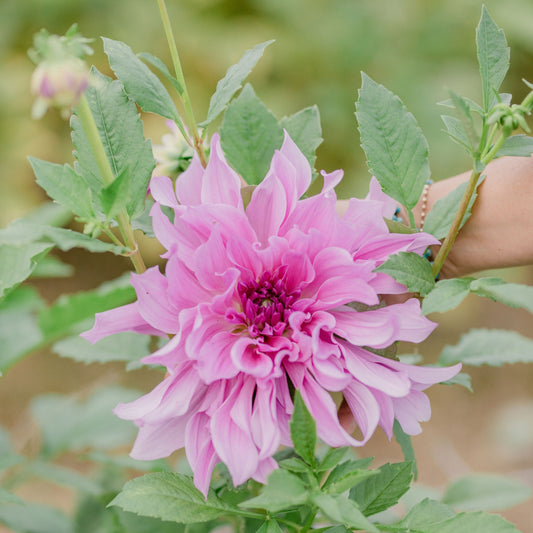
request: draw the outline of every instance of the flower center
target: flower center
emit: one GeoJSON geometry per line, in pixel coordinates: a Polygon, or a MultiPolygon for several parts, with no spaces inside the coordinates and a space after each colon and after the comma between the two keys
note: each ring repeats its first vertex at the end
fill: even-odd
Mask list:
{"type": "Polygon", "coordinates": [[[243,312],[239,314],[239,322],[247,327],[251,337],[263,336],[282,335],[287,326],[287,321],[292,309],[292,305],[297,301],[301,291],[296,290],[288,292],[279,272],[272,273],[266,272],[258,279],[246,283],[240,282],[237,288],[242,306],[243,312]]]}

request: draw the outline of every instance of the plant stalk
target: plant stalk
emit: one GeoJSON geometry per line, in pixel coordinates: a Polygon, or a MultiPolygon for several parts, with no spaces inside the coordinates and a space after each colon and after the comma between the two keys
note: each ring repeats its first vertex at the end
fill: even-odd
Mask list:
{"type": "MultiPolygon", "coordinates": [[[[113,182],[115,178],[108,159],[103,145],[93,116],[91,112],[85,95],[82,95],[76,109],[77,114],[84,128],[97,163],[105,186],[109,186],[113,182]]],[[[128,215],[124,208],[117,217],[118,226],[125,244],[130,250],[129,257],[132,262],[137,273],[145,272],[146,268],[138,247],[128,215]]]]}
{"type": "Polygon", "coordinates": [[[174,67],[176,77],[183,90],[183,94],[179,94],[185,110],[186,122],[189,132],[193,138],[193,146],[198,154],[201,163],[204,168],[207,164],[203,147],[203,143],[198,131],[190,97],[187,89],[175,40],[167,10],[164,0],[158,0],[158,5],[161,17],[169,47],[174,67]]]}

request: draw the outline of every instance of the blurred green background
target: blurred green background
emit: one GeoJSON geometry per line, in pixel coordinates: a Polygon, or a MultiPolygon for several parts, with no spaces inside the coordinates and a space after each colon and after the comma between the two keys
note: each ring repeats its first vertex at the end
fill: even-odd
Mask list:
{"type": "MultiPolygon", "coordinates": [[[[362,70],[400,96],[418,120],[429,142],[433,175],[437,180],[466,170],[470,161],[443,132],[439,115],[444,111],[435,104],[447,98],[447,88],[479,100],[479,80],[475,46],[475,30],[483,3],[476,0],[166,0],[198,120],[204,119],[212,91],[229,66],[239,60],[244,50],[270,38],[275,40],[250,78],[257,93],[279,118],[316,103],[321,111],[324,142],[318,152],[317,169],[346,169],[340,195],[365,194],[369,177],[361,150],[353,111],[362,70]]],[[[109,74],[99,35],[125,41],[137,52],[148,51],[170,62],[155,0],[0,0],[0,191],[0,228],[46,199],[44,194],[36,185],[26,156],[30,155],[56,162],[72,161],[68,124],[51,111],[38,123],[30,118],[29,82],[33,67],[26,54],[34,33],[44,26],[52,33],[63,33],[75,21],[84,35],[95,38],[93,63],[109,74]]],[[[440,386],[431,395],[435,418],[415,441],[423,483],[438,484],[472,470],[510,472],[533,485],[533,414],[532,368],[518,365],[501,369],[473,369],[475,394],[440,386]]],[[[78,365],[47,353],[32,356],[10,371],[0,382],[0,415],[15,434],[24,435],[24,418],[19,417],[32,394],[55,390],[67,393],[99,380],[120,380],[121,371],[114,368],[102,379],[102,367],[78,365]]],[[[504,28],[511,50],[511,71],[502,88],[520,101],[527,91],[520,78],[533,79],[533,3],[529,0],[485,0],[485,4],[500,27],[504,28]]],[[[511,328],[531,336],[531,315],[471,296],[454,314],[433,317],[441,322],[429,347],[423,348],[433,361],[445,343],[453,343],[471,327],[511,328]]],[[[75,279],[40,282],[37,286],[49,300],[61,292],[88,289],[128,268],[126,262],[115,258],[91,257],[80,252],[67,257],[77,268],[75,279]]],[[[390,446],[380,432],[364,451],[376,455],[379,461],[400,459],[399,450],[390,446]]],[[[530,503],[503,514],[527,531],[533,522],[530,503]]],[[[157,143],[166,129],[162,119],[145,115],[145,133],[157,143]]],[[[531,268],[506,272],[507,279],[532,284],[531,268]]],[[[141,373],[136,379],[146,391],[154,378],[141,373]]]]}

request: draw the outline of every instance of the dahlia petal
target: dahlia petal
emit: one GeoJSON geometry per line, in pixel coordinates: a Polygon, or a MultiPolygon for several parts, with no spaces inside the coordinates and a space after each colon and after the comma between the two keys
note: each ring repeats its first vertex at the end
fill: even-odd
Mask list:
{"type": "Polygon", "coordinates": [[[118,333],[127,331],[131,331],[142,334],[160,336],[165,336],[164,332],[155,328],[146,321],[140,314],[139,309],[138,302],[134,302],[123,306],[100,313],[96,313],[94,326],[89,330],[80,334],[80,336],[88,340],[89,342],[94,343],[107,336],[118,333]]]}
{"type": "Polygon", "coordinates": [[[279,468],[279,467],[275,460],[271,457],[267,457],[260,460],[257,468],[255,472],[252,477],[256,481],[262,484],[266,484],[269,476],[273,471],[279,468]]]}
{"type": "Polygon", "coordinates": [[[344,174],[343,170],[339,169],[334,171],[330,173],[326,173],[325,171],[320,171],[324,181],[323,190],[322,188],[321,194],[327,195],[327,194],[332,192],[337,185],[342,181],[344,174]]]}
{"type": "Polygon", "coordinates": [[[272,175],[276,177],[282,185],[285,191],[287,208],[285,218],[292,211],[300,195],[298,193],[296,183],[298,176],[297,170],[290,159],[280,151],[276,150],[273,156],[270,169],[266,179],[267,179],[272,175]]]}
{"type": "Polygon", "coordinates": [[[281,262],[284,265],[288,267],[284,279],[288,293],[296,289],[301,289],[313,281],[315,274],[313,266],[307,255],[293,251],[288,251],[283,256],[281,262]]]}
{"type": "Polygon", "coordinates": [[[308,374],[306,374],[299,389],[305,404],[310,413],[316,421],[317,427],[317,434],[325,443],[333,447],[348,446],[357,446],[361,444],[349,435],[341,426],[338,418],[336,406],[329,393],[319,386],[313,378],[308,374]]]}
{"type": "Polygon", "coordinates": [[[354,259],[362,259],[380,261],[384,261],[388,259],[390,255],[403,251],[416,253],[422,255],[426,248],[431,245],[439,244],[439,241],[429,234],[421,232],[410,234],[391,233],[384,235],[382,234],[375,237],[364,244],[359,249],[354,255],[354,259]]]}
{"type": "Polygon", "coordinates": [[[394,416],[394,409],[392,397],[382,391],[374,389],[369,389],[376,400],[378,404],[380,413],[379,422],[380,427],[382,428],[389,440],[392,439],[393,434],[394,416]]]}
{"type": "Polygon", "coordinates": [[[278,178],[271,174],[256,187],[252,195],[251,201],[246,209],[246,214],[250,223],[256,234],[259,242],[264,246],[267,244],[270,236],[277,235],[279,229],[286,215],[287,205],[287,199],[285,190],[278,178]]]}
{"type": "Polygon", "coordinates": [[[257,386],[253,410],[250,421],[253,439],[259,450],[259,458],[261,461],[272,456],[276,451],[280,444],[280,432],[278,426],[278,421],[276,415],[276,398],[273,382],[270,381],[257,386]]]}
{"type": "Polygon", "coordinates": [[[193,307],[203,302],[209,302],[213,295],[199,283],[197,277],[177,255],[171,255],[166,264],[165,272],[168,284],[169,299],[174,302],[177,308],[182,309],[193,307]]]}
{"type": "Polygon", "coordinates": [[[256,250],[253,244],[237,235],[231,235],[227,243],[226,250],[228,259],[240,270],[242,281],[246,282],[259,276],[262,266],[256,250]]]}
{"type": "Polygon", "coordinates": [[[148,269],[143,274],[132,274],[131,282],[137,293],[139,312],[146,321],[155,328],[170,333],[175,333],[179,330],[178,311],[169,300],[168,295],[168,280],[160,273],[159,268],[156,266],[148,269]]]}
{"type": "Polygon", "coordinates": [[[181,204],[190,206],[199,205],[201,202],[201,194],[204,171],[197,154],[195,153],[189,166],[185,171],[178,176],[175,186],[176,194],[177,198],[181,204]]]}
{"type": "Polygon", "coordinates": [[[183,447],[185,443],[184,437],[186,425],[188,421],[188,417],[179,417],[170,419],[160,424],[141,426],[131,452],[130,456],[135,459],[142,460],[153,460],[166,457],[178,449],[183,447]]]}
{"type": "Polygon", "coordinates": [[[350,346],[346,343],[342,343],[346,368],[356,380],[368,386],[382,391],[393,397],[402,397],[409,393],[411,385],[407,372],[393,369],[388,366],[386,358],[380,358],[380,362],[368,361],[364,356],[366,351],[356,346],[350,346]]]}
{"type": "Polygon", "coordinates": [[[274,366],[272,360],[269,356],[264,354],[252,338],[242,337],[235,341],[231,349],[231,358],[236,368],[243,373],[259,378],[267,377],[270,373],[274,366]]]}
{"type": "Polygon", "coordinates": [[[218,133],[212,135],[211,144],[210,158],[203,176],[201,195],[202,203],[207,204],[228,204],[241,209],[243,205],[240,189],[241,183],[238,175],[227,163],[222,150],[218,133]]]}
{"type": "Polygon", "coordinates": [[[171,179],[166,176],[152,176],[150,183],[150,192],[155,201],[162,205],[174,208],[174,207],[178,207],[178,204],[171,179]]]}
{"type": "Polygon", "coordinates": [[[315,357],[312,362],[313,374],[320,385],[329,391],[339,391],[343,390],[353,381],[353,377],[349,373],[345,372],[344,368],[339,360],[334,357],[329,357],[325,359],[315,357]]]}
{"type": "Polygon", "coordinates": [[[239,427],[233,420],[231,416],[231,411],[238,397],[242,386],[236,385],[231,393],[226,400],[214,413],[211,419],[210,429],[212,437],[212,441],[216,452],[221,459],[227,466],[235,485],[240,485],[253,476],[258,467],[259,459],[258,451],[250,435],[239,427]]]}
{"type": "Polygon", "coordinates": [[[380,409],[377,401],[368,388],[356,381],[353,381],[344,389],[343,394],[346,401],[362,434],[363,438],[361,444],[365,444],[375,431],[380,418],[380,409]]]}
{"type": "Polygon", "coordinates": [[[400,424],[404,432],[410,435],[416,435],[421,433],[422,429],[419,422],[424,422],[429,420],[431,416],[431,409],[428,397],[422,392],[416,390],[412,390],[409,395],[403,398],[397,398],[393,400],[394,412],[395,417],[400,424]]]}
{"type": "Polygon", "coordinates": [[[169,250],[178,243],[180,239],[180,235],[177,229],[163,212],[162,213],[161,206],[156,202],[152,207],[150,213],[152,220],[152,225],[154,233],[158,241],[168,250],[169,250]]]}
{"type": "Polygon", "coordinates": [[[376,177],[372,176],[370,181],[369,188],[369,192],[366,198],[368,200],[378,202],[382,204],[382,216],[390,219],[394,214],[397,207],[397,204],[395,200],[384,193],[376,177]]]}
{"type": "Polygon", "coordinates": [[[239,370],[232,360],[231,354],[231,350],[235,341],[235,335],[228,332],[219,332],[206,339],[197,352],[197,370],[201,378],[207,385],[217,380],[224,379],[229,379],[236,376],[239,370]]]}
{"type": "Polygon", "coordinates": [[[300,198],[308,189],[312,178],[312,171],[309,162],[298,147],[291,138],[286,130],[284,130],[284,140],[280,152],[284,156],[294,165],[296,172],[295,177],[296,199],[300,198]]]}

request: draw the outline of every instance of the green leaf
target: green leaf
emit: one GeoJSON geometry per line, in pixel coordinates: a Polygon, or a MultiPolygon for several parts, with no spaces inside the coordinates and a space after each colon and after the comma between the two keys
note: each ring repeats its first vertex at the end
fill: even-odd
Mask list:
{"type": "MultiPolygon", "coordinates": [[[[117,507],[107,508],[108,512],[112,510],[114,515],[117,515],[121,525],[124,529],[124,533],[203,533],[202,529],[197,530],[185,525],[179,525],[174,522],[163,521],[159,519],[150,517],[140,516],[134,513],[126,512],[117,507]]],[[[211,530],[206,528],[206,533],[211,530]]],[[[213,526],[214,524],[208,524],[207,525],[213,526]]]]}
{"type": "Polygon", "coordinates": [[[390,233],[406,234],[410,234],[417,233],[417,228],[412,228],[398,221],[392,220],[387,218],[383,218],[387,226],[390,233]]]}
{"type": "Polygon", "coordinates": [[[0,298],[30,276],[36,267],[39,260],[45,256],[53,247],[50,243],[36,242],[17,245],[15,244],[0,244],[0,298]]]}
{"type": "Polygon", "coordinates": [[[317,106],[313,106],[304,109],[290,116],[283,118],[280,122],[281,127],[286,130],[289,135],[302,152],[309,162],[311,169],[314,169],[316,157],[316,150],[323,140],[319,111],[317,106]]]}
{"type": "Polygon", "coordinates": [[[500,278],[491,278],[482,278],[472,281],[470,288],[471,292],[477,295],[487,297],[511,307],[516,308],[524,308],[533,313],[533,287],[525,285],[512,283],[507,283],[500,278]]]}
{"type": "Polygon", "coordinates": [[[298,390],[294,398],[294,409],[290,423],[290,428],[291,438],[295,452],[308,464],[312,466],[316,465],[315,455],[316,439],[316,423],[312,416],[309,412],[298,390]]]}
{"type": "Polygon", "coordinates": [[[129,422],[118,419],[112,411],[119,402],[127,402],[136,399],[140,394],[136,391],[115,386],[95,391],[86,401],[82,402],[71,396],[52,394],[43,395],[33,399],[31,405],[32,414],[38,422],[42,431],[43,453],[47,457],[60,453],[66,450],[77,451],[90,447],[100,450],[106,450],[130,444],[137,429],[129,422]]]}
{"type": "Polygon", "coordinates": [[[37,183],[45,190],[48,196],[74,213],[84,219],[89,220],[95,217],[92,206],[91,197],[91,191],[86,181],[68,165],[60,165],[37,159],[29,156],[29,160],[37,179],[37,183]]]}
{"type": "Polygon", "coordinates": [[[23,500],[14,494],[0,487],[0,504],[11,503],[18,504],[22,505],[24,503],[23,500]]]}
{"type": "MultiPolygon", "coordinates": [[[[464,131],[467,137],[470,148],[476,147],[479,143],[480,137],[476,130],[474,120],[471,113],[476,111],[476,107],[471,107],[473,103],[467,99],[459,95],[452,91],[450,91],[451,100],[455,109],[456,109],[464,131]]],[[[480,109],[477,104],[473,104],[480,109]]],[[[472,154],[472,150],[468,152],[472,154]]]]}
{"type": "MultiPolygon", "coordinates": [[[[110,79],[95,70],[91,73],[96,82],[88,88],[85,94],[113,174],[116,180],[120,177],[129,184],[129,198],[127,202],[127,211],[132,219],[141,214],[144,209],[144,203],[151,174],[155,166],[150,141],[144,138],[143,127],[135,105],[127,96],[120,81],[110,79]]],[[[73,142],[76,148],[75,155],[78,162],[76,169],[85,179],[93,192],[94,207],[98,211],[103,210],[99,201],[104,182],[85,131],[78,117],[73,117],[71,121],[73,142]]],[[[135,58],[146,69],[153,75],[141,61],[135,58]]]]}
{"type": "Polygon", "coordinates": [[[279,461],[279,466],[293,472],[310,472],[312,468],[300,459],[296,457],[291,457],[291,458],[279,461]]]}
{"type": "Polygon", "coordinates": [[[249,185],[258,184],[265,176],[269,168],[275,150],[281,147],[283,139],[283,132],[277,120],[255,94],[251,86],[247,84],[239,95],[229,106],[225,114],[220,131],[222,148],[229,163],[245,180],[249,185]]]}
{"type": "Polygon", "coordinates": [[[108,56],[110,65],[116,76],[123,85],[128,96],[140,106],[143,111],[154,113],[181,123],[175,104],[162,83],[150,70],[133,52],[129,46],[122,42],[106,38],[102,38],[104,45],[104,51],[108,56]]]}
{"type": "Polygon", "coordinates": [[[210,491],[207,498],[194,486],[192,478],[178,473],[159,472],[145,475],[128,482],[120,493],[111,501],[110,506],[116,506],[139,515],[157,518],[186,524],[211,520],[225,513],[239,512],[239,510],[230,506],[216,496],[214,492],[210,491]]]}
{"type": "Polygon", "coordinates": [[[36,223],[49,226],[61,227],[66,225],[72,220],[72,211],[54,202],[51,201],[43,203],[19,219],[29,223],[36,223]]]}
{"type": "Polygon", "coordinates": [[[171,467],[166,459],[160,459],[148,461],[133,459],[132,457],[124,455],[123,456],[111,455],[107,453],[97,452],[91,452],[86,455],[87,459],[112,467],[117,467],[120,469],[128,469],[145,472],[170,471],[171,467]]]}
{"type": "MultiPolygon", "coordinates": [[[[323,458],[320,462],[316,469],[318,471],[326,471],[331,469],[338,465],[346,455],[350,449],[349,447],[342,447],[338,448],[329,448],[323,458]]],[[[371,463],[369,463],[364,466],[360,466],[360,468],[366,468],[371,463]]],[[[373,460],[370,458],[370,462],[373,460]]]]}
{"type": "MultiPolygon", "coordinates": [[[[442,239],[446,236],[455,216],[459,205],[468,185],[466,182],[454,189],[445,196],[437,201],[431,210],[427,215],[424,224],[424,231],[433,235],[438,239],[442,239]]],[[[474,192],[472,196],[460,226],[463,226],[470,216],[472,207],[477,197],[477,192],[474,192]]],[[[481,184],[482,180],[479,180],[477,186],[481,184]]]]}
{"type": "Polygon", "coordinates": [[[265,521],[263,525],[257,530],[257,533],[282,533],[283,530],[281,528],[276,520],[272,519],[265,521]]]}
{"type": "Polygon", "coordinates": [[[456,308],[466,297],[470,291],[470,285],[474,278],[454,278],[452,279],[438,281],[433,289],[424,299],[422,303],[422,311],[425,316],[434,312],[444,312],[456,308]]]}
{"type": "Polygon", "coordinates": [[[457,346],[446,346],[439,357],[439,364],[448,365],[460,362],[473,366],[480,366],[484,364],[491,366],[499,366],[503,364],[522,363],[533,363],[533,340],[522,336],[516,332],[503,330],[474,329],[462,336],[457,346]]]}
{"type": "Polygon", "coordinates": [[[445,521],[455,516],[455,512],[451,507],[430,499],[426,498],[412,508],[405,517],[404,519],[393,525],[402,527],[414,533],[418,531],[426,531],[427,528],[445,521]]]}
{"type": "Polygon", "coordinates": [[[392,256],[374,271],[381,272],[389,275],[399,282],[406,285],[410,292],[418,292],[421,296],[425,296],[431,291],[435,284],[434,276],[433,275],[431,265],[428,260],[412,252],[402,252],[392,256]]]}
{"type": "Polygon", "coordinates": [[[52,255],[48,255],[40,259],[31,275],[32,278],[62,278],[71,277],[74,273],[74,268],[72,265],[63,262],[58,258],[52,255]]]}
{"type": "Polygon", "coordinates": [[[109,336],[93,344],[83,338],[78,336],[68,337],[56,343],[52,346],[52,350],[62,357],[66,357],[86,364],[95,363],[104,363],[120,361],[129,363],[127,369],[139,368],[143,365],[138,361],[150,353],[150,336],[129,332],[125,332],[109,336]]]}
{"type": "Polygon", "coordinates": [[[103,212],[107,219],[110,220],[116,217],[130,202],[131,186],[130,182],[129,169],[125,168],[115,179],[111,184],[101,189],[99,196],[103,212]]]}
{"type": "Polygon", "coordinates": [[[13,531],[28,533],[72,533],[73,527],[71,520],[62,512],[51,507],[35,503],[25,502],[2,502],[0,505],[0,523],[4,524],[13,531]]]}
{"type": "Polygon", "coordinates": [[[398,421],[395,418],[393,428],[394,437],[400,446],[406,462],[411,462],[414,479],[416,481],[418,474],[417,464],[414,451],[412,444],[410,435],[406,434],[398,421]]]}
{"type": "Polygon", "coordinates": [[[63,295],[48,309],[41,312],[39,319],[39,324],[45,338],[51,340],[68,334],[79,333],[86,324],[87,319],[93,318],[95,313],[111,309],[129,303],[135,299],[135,292],[129,281],[129,276],[121,276],[115,280],[102,284],[99,288],[69,295],[63,295]]]}
{"type": "Polygon", "coordinates": [[[286,470],[279,469],[272,472],[268,478],[268,483],[264,486],[260,495],[239,504],[239,506],[249,509],[257,508],[266,510],[270,512],[275,513],[285,509],[289,509],[306,503],[308,499],[308,492],[304,483],[300,478],[286,470]]]}
{"type": "Polygon", "coordinates": [[[367,157],[370,172],[377,178],[384,192],[399,202],[410,210],[415,206],[419,199],[425,184],[430,175],[428,156],[428,145],[414,117],[406,108],[398,97],[363,73],[362,78],[362,86],[359,92],[359,100],[356,105],[356,112],[362,145],[367,157]]]}
{"type": "Polygon", "coordinates": [[[371,477],[354,487],[350,492],[350,498],[356,502],[365,516],[369,516],[385,510],[396,504],[401,496],[406,493],[409,488],[413,476],[411,462],[404,462],[400,463],[386,464],[379,468],[379,474],[371,477]]]}
{"type": "Polygon", "coordinates": [[[486,511],[501,510],[517,505],[531,498],[531,489],[522,483],[504,476],[490,475],[472,475],[458,480],[451,484],[447,489],[441,501],[459,511],[467,511],[482,510],[486,511]]]}
{"type": "Polygon", "coordinates": [[[512,136],[506,138],[502,146],[495,156],[497,158],[507,156],[512,156],[529,157],[533,152],[533,137],[521,134],[512,136]]]}
{"type": "Polygon", "coordinates": [[[250,49],[245,51],[239,62],[228,69],[224,77],[218,83],[215,92],[211,98],[206,120],[199,125],[206,127],[222,113],[236,92],[241,88],[242,84],[245,79],[262,56],[264,51],[267,46],[275,41],[271,40],[259,44],[250,49]]]}
{"type": "Polygon", "coordinates": [[[504,79],[509,67],[510,57],[510,51],[503,30],[499,29],[490,16],[485,6],[483,6],[481,18],[476,33],[477,53],[481,76],[484,110],[488,112],[492,101],[500,86],[504,79]]]}
{"type": "MultiPolygon", "coordinates": [[[[24,458],[14,452],[10,440],[9,435],[4,428],[0,427],[0,473],[4,470],[14,465],[19,463],[24,462],[24,458]]],[[[5,497],[10,498],[1,492],[0,493],[0,501],[2,501],[2,497],[5,497]]],[[[7,493],[8,495],[11,493],[7,493]]]]}
{"type": "Polygon", "coordinates": [[[518,529],[512,524],[503,519],[501,516],[488,514],[481,512],[475,512],[471,513],[461,513],[449,519],[431,526],[422,530],[410,530],[414,533],[520,533],[518,529]]]}
{"type": "Polygon", "coordinates": [[[441,119],[442,119],[446,127],[446,131],[449,136],[457,143],[464,148],[465,148],[468,153],[472,153],[472,148],[471,143],[465,130],[463,124],[461,120],[455,117],[447,115],[441,115],[441,119]]]}
{"type": "Polygon", "coordinates": [[[145,61],[149,63],[160,71],[170,82],[177,91],[181,97],[184,93],[183,88],[178,81],[170,72],[166,65],[157,57],[149,53],[138,53],[137,56],[145,61]]]}
{"type": "Polygon", "coordinates": [[[446,381],[440,383],[446,385],[459,385],[465,388],[471,392],[474,392],[472,387],[471,380],[471,376],[464,372],[460,372],[455,376],[446,381]]]}
{"type": "Polygon", "coordinates": [[[36,477],[62,485],[69,487],[87,494],[98,495],[102,492],[102,488],[98,483],[87,477],[73,470],[48,462],[32,462],[24,466],[24,473],[36,477]]]}
{"type": "Polygon", "coordinates": [[[323,491],[330,494],[340,494],[350,489],[367,478],[378,474],[379,470],[370,470],[362,469],[360,461],[354,460],[356,461],[346,461],[337,465],[329,475],[322,487],[323,491]]]}
{"type": "Polygon", "coordinates": [[[458,95],[452,91],[450,91],[450,95],[453,95],[453,98],[448,99],[444,101],[438,102],[438,105],[455,109],[460,110],[467,108],[469,113],[475,113],[483,117],[484,112],[483,108],[478,104],[472,100],[466,97],[458,95]]]}
{"type": "Polygon", "coordinates": [[[361,512],[354,502],[340,495],[320,494],[315,494],[312,499],[313,503],[318,506],[323,513],[331,520],[352,529],[363,530],[371,532],[377,532],[379,531],[361,512]]]}

